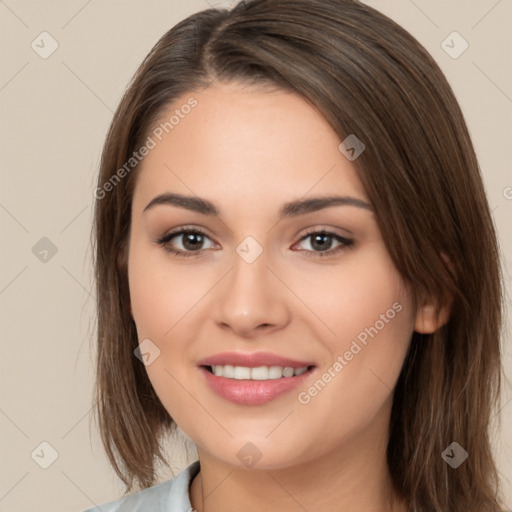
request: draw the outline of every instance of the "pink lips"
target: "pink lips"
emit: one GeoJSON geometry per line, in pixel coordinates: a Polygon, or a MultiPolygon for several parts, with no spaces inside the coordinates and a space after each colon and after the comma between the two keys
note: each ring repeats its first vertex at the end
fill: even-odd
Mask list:
{"type": "Polygon", "coordinates": [[[218,365],[226,365],[241,366],[253,368],[260,366],[277,366],[298,368],[315,366],[312,362],[300,361],[265,352],[247,354],[231,352],[224,352],[198,361],[201,373],[212,390],[221,397],[233,403],[244,405],[259,405],[267,403],[299,386],[310,376],[314,369],[310,369],[298,376],[278,378],[264,381],[244,379],[240,380],[217,376],[210,372],[207,367],[218,365]]]}

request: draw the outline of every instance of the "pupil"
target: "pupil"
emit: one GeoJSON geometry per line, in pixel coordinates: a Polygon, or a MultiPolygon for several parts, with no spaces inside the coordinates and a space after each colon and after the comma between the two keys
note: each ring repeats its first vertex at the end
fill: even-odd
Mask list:
{"type": "Polygon", "coordinates": [[[329,245],[328,241],[326,244],[325,239],[330,239],[330,235],[322,234],[318,234],[313,237],[313,241],[312,246],[314,248],[324,249],[329,245]],[[315,247],[319,239],[324,239],[324,243],[321,242],[315,247]]]}
{"type": "Polygon", "coordinates": [[[188,233],[185,237],[184,243],[184,247],[188,249],[192,250],[196,249],[201,246],[202,242],[202,235],[201,235],[197,233],[188,233]],[[194,243],[195,240],[195,245],[194,243]]]}

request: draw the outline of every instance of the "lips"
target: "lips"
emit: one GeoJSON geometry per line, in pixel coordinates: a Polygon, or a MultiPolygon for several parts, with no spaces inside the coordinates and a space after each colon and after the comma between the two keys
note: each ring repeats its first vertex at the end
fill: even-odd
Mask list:
{"type": "Polygon", "coordinates": [[[224,399],[233,403],[243,405],[262,405],[279,397],[289,392],[300,385],[311,376],[316,367],[314,363],[310,361],[292,359],[267,352],[262,352],[249,354],[230,352],[225,352],[200,360],[198,364],[200,371],[209,387],[218,395],[224,399]],[[296,369],[303,369],[299,375],[285,376],[268,380],[255,380],[223,377],[212,373],[212,367],[218,367],[225,366],[252,368],[271,367],[284,367],[296,369]]]}

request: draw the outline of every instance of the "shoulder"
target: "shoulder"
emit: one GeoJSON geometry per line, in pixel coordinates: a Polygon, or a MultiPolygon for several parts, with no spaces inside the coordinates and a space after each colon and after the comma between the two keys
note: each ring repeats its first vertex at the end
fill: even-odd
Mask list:
{"type": "Polygon", "coordinates": [[[195,461],[173,478],[133,494],[125,496],[121,499],[96,506],[83,512],[144,512],[150,510],[153,512],[190,512],[192,509],[189,496],[189,486],[192,480],[199,471],[199,461],[195,461]]]}

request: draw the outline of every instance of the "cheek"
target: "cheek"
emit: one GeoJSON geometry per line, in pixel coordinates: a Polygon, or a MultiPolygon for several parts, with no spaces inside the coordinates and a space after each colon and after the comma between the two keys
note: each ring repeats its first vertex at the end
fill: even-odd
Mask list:
{"type": "MultiPolygon", "coordinates": [[[[315,315],[328,328],[318,332],[333,355],[350,348],[351,341],[359,338],[364,344],[365,338],[370,339],[376,328],[383,339],[394,339],[398,342],[403,337],[398,334],[412,332],[413,322],[412,307],[408,288],[396,269],[382,243],[373,243],[362,250],[347,257],[339,266],[319,268],[315,273],[304,274],[297,280],[294,288],[298,295],[304,298],[308,306],[315,315]]],[[[382,350],[387,349],[382,342],[382,350]]]]}
{"type": "Polygon", "coordinates": [[[344,424],[349,428],[350,423],[355,428],[368,421],[389,399],[400,373],[413,331],[414,321],[413,307],[409,290],[383,248],[375,246],[370,250],[360,253],[345,266],[340,266],[339,271],[331,272],[331,279],[310,280],[304,287],[303,293],[307,292],[311,309],[317,312],[330,331],[318,331],[329,354],[317,381],[304,390],[301,401],[309,412],[309,418],[318,418],[319,423],[327,423],[326,410],[331,416],[334,437],[337,426],[344,424]]]}
{"type": "Polygon", "coordinates": [[[390,396],[400,373],[413,331],[414,317],[410,292],[382,245],[375,244],[366,251],[362,251],[338,267],[334,273],[331,267],[329,278],[316,275],[300,293],[308,293],[309,305],[329,328],[317,332],[329,354],[323,366],[318,385],[310,392],[306,388],[303,403],[309,400],[310,410],[322,416],[322,411],[333,411],[333,404],[341,403],[342,407],[336,410],[346,418],[351,417],[363,421],[361,415],[372,416],[390,396]]]}
{"type": "Polygon", "coordinates": [[[172,335],[172,330],[185,327],[190,319],[187,315],[199,301],[207,290],[207,286],[193,280],[193,275],[182,270],[180,266],[170,261],[171,255],[166,254],[163,249],[148,248],[142,243],[136,243],[131,247],[128,268],[130,298],[134,320],[140,336],[163,340],[172,335]]]}
{"type": "Polygon", "coordinates": [[[137,242],[131,247],[128,268],[129,287],[133,318],[136,326],[139,342],[149,339],[156,347],[150,344],[151,349],[158,355],[151,364],[146,366],[146,370],[156,392],[169,411],[179,411],[190,402],[190,397],[179,384],[188,381],[190,376],[192,355],[188,349],[200,324],[194,315],[198,309],[195,309],[210,288],[200,273],[184,272],[180,266],[167,260],[171,257],[162,250],[149,249],[142,243],[137,242]]]}
{"type": "Polygon", "coordinates": [[[187,429],[187,419],[190,414],[191,400],[184,386],[188,380],[185,372],[187,367],[186,354],[187,336],[191,336],[192,325],[187,325],[187,321],[192,318],[187,316],[200,287],[198,283],[191,283],[178,271],[170,265],[166,265],[158,251],[150,251],[135,243],[131,248],[128,270],[130,297],[134,321],[136,325],[139,342],[147,339],[151,340],[150,349],[153,355],[151,363],[144,367],[157,395],[166,409],[178,425],[187,429]]]}

